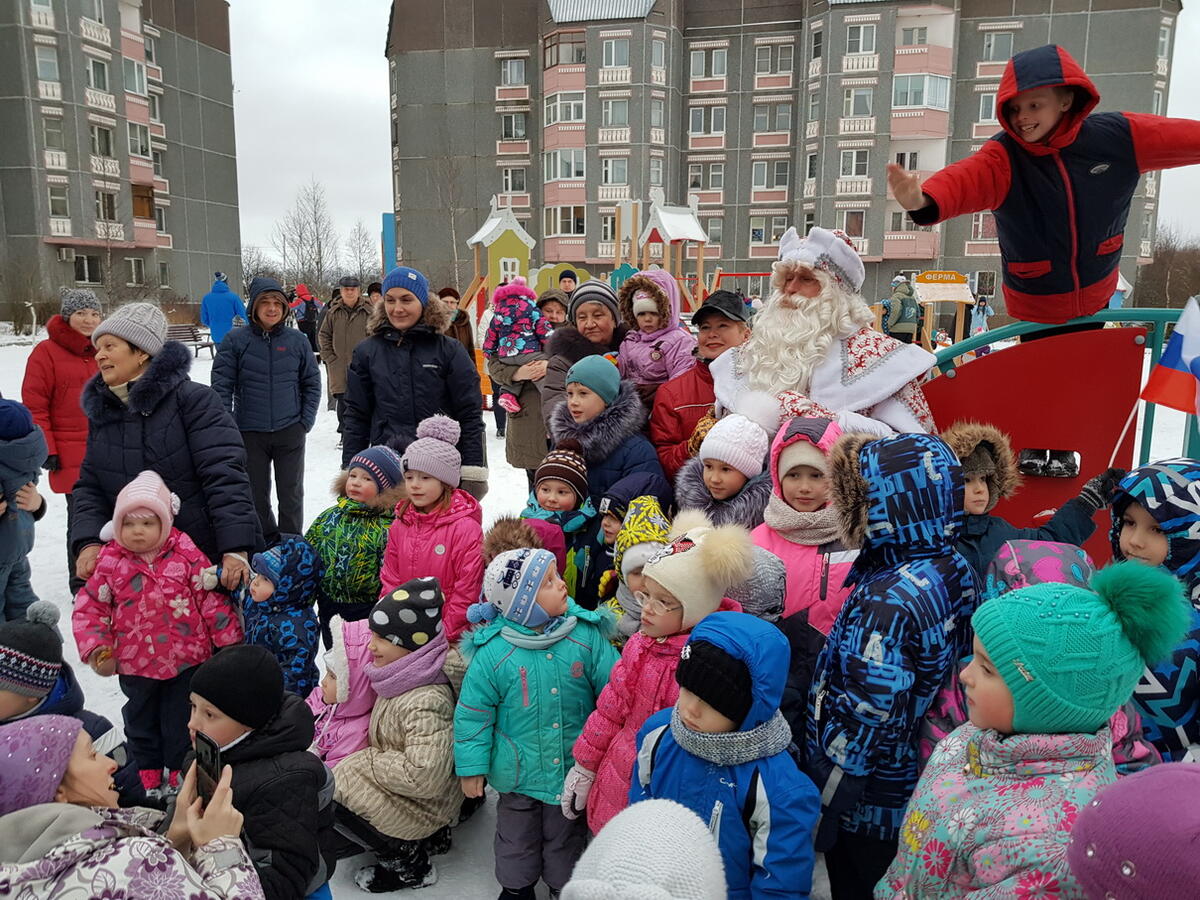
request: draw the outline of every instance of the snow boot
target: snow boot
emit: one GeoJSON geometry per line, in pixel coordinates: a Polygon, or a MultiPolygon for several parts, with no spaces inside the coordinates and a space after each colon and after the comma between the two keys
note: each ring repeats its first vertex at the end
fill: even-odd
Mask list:
{"type": "Polygon", "coordinates": [[[429,856],[443,855],[449,852],[451,848],[452,840],[451,831],[449,826],[445,826],[422,841],[429,856]]]}
{"type": "Polygon", "coordinates": [[[535,884],[516,889],[503,888],[497,900],[536,900],[535,884]]]}
{"type": "Polygon", "coordinates": [[[1069,451],[1061,451],[1051,450],[1043,474],[1048,477],[1069,478],[1078,477],[1079,471],[1075,454],[1069,451]]]}
{"type": "Polygon", "coordinates": [[[409,841],[396,839],[387,849],[377,853],[377,863],[360,869],[355,875],[355,883],[360,889],[370,893],[382,893],[429,886],[437,882],[437,872],[430,860],[423,841],[409,841]]]}
{"type": "Polygon", "coordinates": [[[1025,449],[1020,451],[1018,468],[1021,475],[1043,476],[1050,456],[1046,450],[1025,449]]]}

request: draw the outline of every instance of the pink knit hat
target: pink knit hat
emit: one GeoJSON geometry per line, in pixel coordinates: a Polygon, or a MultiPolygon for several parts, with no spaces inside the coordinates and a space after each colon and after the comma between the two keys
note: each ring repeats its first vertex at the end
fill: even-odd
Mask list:
{"type": "Polygon", "coordinates": [[[461,431],[459,422],[444,415],[435,415],[421,421],[417,427],[417,440],[409,444],[402,459],[403,470],[422,472],[452,487],[458,487],[461,480],[462,459],[457,447],[461,431]]]}
{"type": "Polygon", "coordinates": [[[120,542],[120,526],[127,516],[147,518],[155,515],[162,525],[158,544],[152,549],[157,550],[166,540],[173,525],[174,518],[180,507],[179,497],[169,490],[160,476],[152,470],[145,470],[140,473],[119,492],[114,506],[113,519],[101,529],[100,538],[106,541],[115,539],[120,542]]]}

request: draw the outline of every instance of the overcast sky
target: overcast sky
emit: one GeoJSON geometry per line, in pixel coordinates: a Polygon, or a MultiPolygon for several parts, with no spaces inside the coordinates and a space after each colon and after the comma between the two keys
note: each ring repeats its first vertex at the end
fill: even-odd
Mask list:
{"type": "MultiPolygon", "coordinates": [[[[387,0],[230,0],[235,109],[242,242],[267,247],[273,223],[292,205],[298,187],[313,177],[325,185],[337,228],[345,236],[360,217],[373,235],[379,232],[381,214],[391,209],[390,157],[387,62],[383,54],[390,4],[387,0]]],[[[1167,114],[1200,119],[1200,92],[1187,88],[1200,83],[1200,6],[1193,0],[1179,17],[1167,114]]],[[[1161,188],[1160,223],[1200,237],[1200,166],[1165,173],[1161,188]]]]}

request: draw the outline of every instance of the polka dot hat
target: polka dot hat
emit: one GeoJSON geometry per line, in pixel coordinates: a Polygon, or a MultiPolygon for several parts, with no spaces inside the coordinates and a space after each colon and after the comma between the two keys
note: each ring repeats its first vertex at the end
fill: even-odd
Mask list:
{"type": "Polygon", "coordinates": [[[376,603],[369,616],[369,626],[372,632],[397,646],[414,651],[429,643],[443,628],[441,614],[444,598],[439,582],[435,577],[423,577],[410,580],[394,590],[376,603]]]}

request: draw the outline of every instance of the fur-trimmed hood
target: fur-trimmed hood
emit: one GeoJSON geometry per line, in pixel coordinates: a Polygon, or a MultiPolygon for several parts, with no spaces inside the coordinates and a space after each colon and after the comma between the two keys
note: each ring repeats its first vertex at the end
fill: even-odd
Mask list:
{"type": "Polygon", "coordinates": [[[589,355],[601,355],[618,351],[628,329],[619,321],[614,331],[613,339],[608,346],[594,343],[583,336],[574,325],[564,324],[557,326],[552,333],[545,350],[550,357],[561,356],[572,365],[589,355]]]}
{"type": "Polygon", "coordinates": [[[343,470],[334,480],[331,487],[333,494],[341,500],[346,500],[348,505],[343,505],[347,512],[365,515],[392,515],[397,505],[407,497],[403,482],[388,490],[379,493],[369,501],[356,501],[346,497],[346,484],[349,474],[348,470],[343,470]]]}
{"type": "Polygon", "coordinates": [[[385,304],[382,300],[371,310],[366,329],[367,337],[382,335],[390,340],[398,341],[403,337],[416,336],[424,334],[444,334],[450,326],[452,316],[444,303],[433,298],[424,307],[421,317],[407,332],[402,332],[391,325],[385,310],[385,304]]]}
{"type": "Polygon", "coordinates": [[[629,437],[640,432],[647,419],[647,413],[632,382],[621,380],[618,396],[595,418],[579,424],[574,421],[565,402],[558,404],[551,413],[550,428],[555,445],[574,438],[582,446],[585,459],[588,463],[601,461],[607,458],[629,437]]]}
{"type": "Polygon", "coordinates": [[[678,286],[674,278],[668,273],[660,269],[640,271],[623,283],[618,293],[619,310],[624,324],[631,330],[637,330],[636,316],[633,311],[634,295],[641,290],[647,293],[657,302],[658,314],[664,319],[664,326],[661,331],[678,328],[680,323],[680,295],[678,286]]]}
{"type": "MultiPolygon", "coordinates": [[[[188,380],[192,357],[186,346],[178,341],[167,341],[157,355],[152,358],[144,373],[129,386],[128,409],[142,415],[148,415],[182,383],[188,380]]],[[[81,404],[89,419],[96,420],[102,416],[106,408],[119,410],[123,405],[121,401],[106,385],[98,372],[85,384],[81,397],[81,404]]]]}
{"type": "Polygon", "coordinates": [[[699,509],[717,526],[735,524],[752,530],[763,522],[764,512],[772,491],[772,480],[769,473],[763,472],[749,479],[739,492],[726,500],[716,500],[709,493],[703,481],[703,461],[696,457],[687,461],[677,474],[675,484],[675,497],[680,510],[699,509]]]}
{"type": "Polygon", "coordinates": [[[843,543],[862,549],[856,569],[868,559],[882,553],[885,563],[951,553],[963,519],[964,490],[961,466],[948,445],[936,435],[903,434],[883,439],[859,431],[844,434],[830,452],[832,502],[839,511],[843,543]]]}
{"type": "Polygon", "coordinates": [[[990,512],[1001,499],[1006,499],[1015,493],[1021,482],[1017,461],[1008,436],[997,428],[989,424],[966,421],[955,423],[941,433],[941,437],[951,448],[962,464],[964,477],[974,474],[985,474],[990,495],[986,512],[990,512]],[[980,457],[990,459],[990,465],[985,463],[980,469],[980,457]],[[978,452],[979,456],[974,460],[969,459],[978,452]]]}

